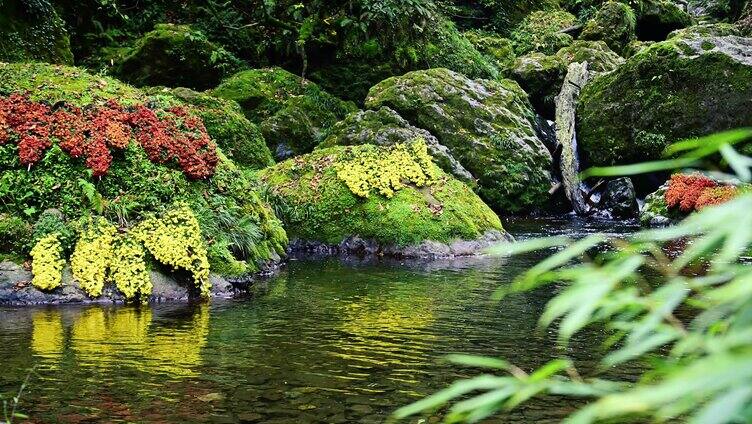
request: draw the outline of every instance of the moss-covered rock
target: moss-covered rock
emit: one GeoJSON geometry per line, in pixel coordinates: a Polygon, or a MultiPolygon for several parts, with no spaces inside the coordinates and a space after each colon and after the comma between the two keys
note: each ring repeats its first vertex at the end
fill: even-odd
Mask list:
{"type": "Polygon", "coordinates": [[[560,92],[569,64],[577,62],[588,62],[588,70],[595,72],[607,72],[615,69],[625,61],[614,52],[602,41],[591,41],[577,40],[572,44],[559,50],[555,55],[545,55],[541,53],[532,53],[518,58],[511,73],[513,78],[523,87],[530,97],[532,103],[537,111],[545,117],[552,118],[554,114],[554,98],[560,92]]]}
{"type": "Polygon", "coordinates": [[[477,240],[490,231],[503,231],[499,219],[477,196],[468,186],[447,175],[432,163],[422,140],[418,139],[412,142],[385,147],[366,145],[317,149],[313,153],[287,160],[261,172],[261,181],[268,185],[271,196],[282,216],[291,238],[309,242],[316,242],[331,246],[344,246],[355,237],[376,244],[373,253],[401,254],[406,248],[428,242],[450,243],[456,240],[477,240]]]}
{"type": "Polygon", "coordinates": [[[324,148],[336,146],[371,144],[379,146],[390,146],[402,143],[407,143],[419,138],[425,141],[429,152],[440,167],[446,172],[463,181],[474,184],[474,180],[472,176],[452,155],[448,148],[440,144],[436,138],[427,131],[410,125],[407,121],[394,111],[385,106],[376,110],[369,110],[352,113],[332,127],[327,137],[317,148],[324,148]]]}
{"type": "Polygon", "coordinates": [[[664,41],[670,32],[690,26],[692,23],[692,19],[690,15],[670,0],[641,0],[641,8],[637,15],[637,22],[636,31],[638,39],[646,41],[664,41]]]}
{"type": "Polygon", "coordinates": [[[510,80],[472,80],[445,68],[412,72],[385,80],[372,88],[366,101],[366,106],[373,109],[386,106],[396,111],[413,125],[430,131],[479,182],[479,194],[493,207],[504,212],[516,212],[538,208],[545,203],[550,185],[551,156],[536,133],[535,117],[527,96],[517,83],[510,80]]]}
{"type": "Polygon", "coordinates": [[[584,40],[603,40],[613,51],[623,54],[626,47],[635,37],[636,21],[636,16],[631,7],[623,3],[616,1],[610,1],[602,5],[594,17],[587,22],[582,31],[580,38],[584,40]]]}
{"type": "Polygon", "coordinates": [[[528,94],[533,105],[540,114],[549,118],[553,116],[554,110],[554,97],[558,94],[567,71],[567,64],[565,60],[557,55],[546,55],[542,53],[534,52],[518,58],[512,71],[512,78],[517,81],[528,94]]]}
{"type": "Polygon", "coordinates": [[[269,68],[243,71],[232,76],[210,92],[212,95],[238,102],[246,116],[253,122],[259,125],[270,149],[278,160],[312,151],[325,135],[325,130],[353,111],[357,109],[352,103],[345,102],[327,93],[317,85],[280,68],[269,68]]]}
{"type": "Polygon", "coordinates": [[[733,36],[720,37],[700,37],[688,39],[674,39],[654,44],[632,57],[614,72],[595,79],[585,87],[581,95],[578,110],[578,138],[583,156],[590,165],[612,165],[653,160],[659,157],[667,144],[689,137],[705,135],[727,129],[752,125],[752,61],[748,53],[752,48],[752,40],[733,36]]]}
{"type": "MultiPolygon", "coordinates": [[[[27,216],[32,223],[46,210],[54,209],[68,220],[73,221],[90,214],[102,216],[124,228],[177,203],[188,204],[198,218],[208,248],[228,255],[241,265],[233,268],[243,274],[257,271],[263,264],[284,254],[287,242],[286,234],[271,208],[259,195],[255,180],[218,151],[218,163],[211,178],[197,180],[188,178],[180,168],[152,161],[136,140],[130,139],[126,148],[112,151],[113,158],[106,175],[94,179],[83,158],[75,158],[62,150],[56,137],[50,137],[51,147],[43,152],[41,160],[32,167],[20,164],[17,143],[4,143],[0,148],[0,213],[12,216],[27,216]]],[[[0,97],[15,93],[27,93],[30,99],[50,105],[63,104],[84,108],[103,104],[106,100],[115,99],[125,108],[146,105],[158,112],[164,108],[181,104],[189,115],[200,116],[199,110],[172,97],[167,101],[164,95],[151,95],[111,78],[96,76],[76,68],[36,63],[28,64],[0,64],[0,97]]],[[[218,270],[224,270],[224,263],[210,259],[210,264],[218,270]]],[[[55,226],[43,225],[44,232],[58,231],[55,226]]]]}
{"type": "Polygon", "coordinates": [[[61,64],[73,64],[73,59],[69,38],[64,23],[48,0],[5,0],[0,3],[0,61],[11,62],[38,61],[61,64]]]}
{"type": "Polygon", "coordinates": [[[589,71],[600,72],[609,72],[614,70],[624,63],[624,59],[617,54],[603,41],[593,41],[577,40],[572,45],[562,48],[555,54],[565,61],[567,65],[577,62],[587,62],[589,71]]]}
{"type": "Polygon", "coordinates": [[[173,89],[157,89],[156,93],[169,95],[193,106],[201,117],[209,134],[217,143],[224,153],[238,165],[253,169],[260,169],[274,164],[274,160],[259,128],[247,119],[239,105],[234,101],[212,96],[185,88],[177,88],[173,89]]]}
{"type": "Polygon", "coordinates": [[[656,43],[652,41],[648,41],[632,40],[626,47],[622,54],[624,58],[629,58],[635,55],[650,46],[656,43]]]}
{"type": "Polygon", "coordinates": [[[503,75],[514,66],[516,55],[514,51],[514,44],[509,38],[502,38],[492,33],[474,30],[475,31],[468,31],[464,33],[467,39],[474,45],[476,49],[493,62],[503,75]]]}
{"type": "Polygon", "coordinates": [[[122,51],[116,61],[111,73],[125,81],[137,86],[153,86],[186,87],[201,90],[211,88],[220,82],[224,77],[233,74],[245,66],[241,61],[218,45],[208,40],[204,34],[186,25],[158,24],[153,31],[147,33],[129,48],[122,51]]]}
{"type": "Polygon", "coordinates": [[[555,10],[551,11],[536,11],[527,16],[512,32],[510,36],[514,46],[516,55],[523,55],[529,52],[538,52],[546,54],[553,54],[561,48],[572,43],[574,38],[570,35],[560,31],[571,26],[575,23],[576,17],[568,12],[561,10],[555,10]]]}
{"type": "Polygon", "coordinates": [[[668,39],[677,38],[690,38],[716,36],[729,36],[731,35],[738,36],[742,35],[741,31],[738,26],[726,23],[712,23],[710,24],[703,24],[695,25],[685,28],[673,31],[668,35],[668,39]]]}

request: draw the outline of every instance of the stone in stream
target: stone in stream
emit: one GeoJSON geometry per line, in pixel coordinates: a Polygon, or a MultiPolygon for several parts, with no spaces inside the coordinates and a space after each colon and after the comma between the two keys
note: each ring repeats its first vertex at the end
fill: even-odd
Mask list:
{"type": "Polygon", "coordinates": [[[494,209],[510,213],[540,209],[547,206],[551,184],[551,154],[538,136],[536,118],[527,96],[516,82],[505,79],[495,81],[482,79],[474,80],[447,69],[436,68],[412,72],[385,80],[372,88],[366,101],[366,107],[376,109],[386,106],[395,111],[412,125],[430,131],[478,181],[480,196],[494,209]]]}
{"type": "Polygon", "coordinates": [[[624,177],[612,180],[608,182],[600,201],[599,208],[607,212],[614,219],[627,219],[636,218],[639,213],[639,206],[636,197],[635,189],[631,179],[624,177]]]}
{"type": "Polygon", "coordinates": [[[574,211],[579,215],[587,214],[589,210],[582,193],[582,184],[578,176],[579,170],[579,161],[577,149],[577,139],[575,127],[575,114],[577,101],[580,91],[588,81],[589,75],[587,62],[570,64],[561,92],[556,98],[556,121],[557,137],[562,149],[560,163],[562,182],[567,198],[571,201],[574,211]]]}

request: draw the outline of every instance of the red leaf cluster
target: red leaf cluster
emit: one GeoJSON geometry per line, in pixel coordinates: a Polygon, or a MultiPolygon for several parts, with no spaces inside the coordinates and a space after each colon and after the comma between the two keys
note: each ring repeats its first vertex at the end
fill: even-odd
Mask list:
{"type": "Polygon", "coordinates": [[[97,177],[106,174],[113,160],[112,151],[126,148],[131,140],[135,139],[145,150],[150,160],[159,163],[176,162],[189,178],[205,178],[212,175],[218,161],[216,147],[209,137],[201,119],[188,113],[186,109],[179,107],[157,112],[143,105],[128,110],[112,99],[101,105],[94,105],[84,110],[63,104],[58,104],[53,108],[43,103],[31,101],[26,96],[14,94],[8,97],[0,97],[0,145],[13,141],[17,142],[21,164],[30,166],[41,160],[46,150],[56,141],[63,150],[75,158],[83,157],[87,166],[97,177]]]}
{"type": "Polygon", "coordinates": [[[695,211],[708,206],[722,203],[733,197],[736,192],[736,188],[728,186],[721,186],[716,182],[698,173],[694,174],[673,174],[669,182],[669,185],[664,197],[668,207],[671,208],[679,207],[681,211],[687,213],[695,211]]]}

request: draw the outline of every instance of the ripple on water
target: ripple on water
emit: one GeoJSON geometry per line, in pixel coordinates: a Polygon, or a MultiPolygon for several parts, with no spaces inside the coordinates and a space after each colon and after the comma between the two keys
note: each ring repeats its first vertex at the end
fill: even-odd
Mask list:
{"type": "MultiPolygon", "coordinates": [[[[11,393],[26,374],[24,370],[36,364],[38,373],[23,400],[23,408],[36,422],[126,421],[149,422],[382,422],[394,408],[442,388],[456,378],[474,374],[473,370],[452,367],[440,360],[447,353],[465,352],[503,357],[528,370],[558,355],[552,333],[537,331],[537,319],[551,294],[546,291],[511,296],[500,304],[488,300],[492,292],[541,258],[530,254],[515,258],[477,259],[425,264],[392,263],[388,264],[294,261],[254,300],[217,302],[210,305],[160,305],[152,307],[85,307],[0,309],[0,357],[6,369],[0,377],[1,393],[11,393]]],[[[574,407],[568,400],[547,399],[526,405],[498,422],[556,421],[574,407]]],[[[583,369],[591,368],[598,357],[597,345],[602,335],[592,332],[577,336],[568,352],[583,369]]],[[[526,222],[507,223],[522,238],[542,234],[526,222]]],[[[545,234],[573,233],[555,221],[544,226],[545,234]]],[[[576,223],[579,234],[597,231],[597,225],[576,223]]],[[[612,230],[617,234],[630,229],[626,226],[612,230]]]]}

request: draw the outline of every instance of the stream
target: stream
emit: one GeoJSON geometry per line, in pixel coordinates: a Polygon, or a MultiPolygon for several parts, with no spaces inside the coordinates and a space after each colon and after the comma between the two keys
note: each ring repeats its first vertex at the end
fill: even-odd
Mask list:
{"type": "MultiPolygon", "coordinates": [[[[0,376],[0,392],[5,400],[16,391],[32,366],[37,367],[21,400],[20,410],[34,423],[136,422],[187,423],[317,423],[384,422],[395,409],[445,387],[457,378],[475,375],[478,371],[445,364],[441,359],[448,353],[467,353],[502,357],[528,371],[562,354],[571,357],[582,374],[593,370],[599,357],[603,333],[595,328],[577,335],[564,353],[556,347],[554,330],[537,331],[536,322],[555,287],[512,296],[497,304],[488,298],[494,290],[543,258],[542,253],[509,258],[489,258],[427,263],[369,263],[331,259],[322,261],[291,261],[278,275],[260,284],[252,299],[213,302],[199,305],[25,307],[0,309],[0,357],[4,370],[0,376]]],[[[554,234],[582,235],[603,230],[616,236],[634,231],[634,225],[590,222],[571,219],[509,221],[506,226],[517,239],[554,234]]],[[[557,422],[579,405],[571,399],[541,398],[488,422],[557,422]]],[[[637,369],[623,366],[607,374],[628,379],[637,369]]],[[[441,412],[423,421],[418,416],[409,422],[436,422],[441,412]]]]}

